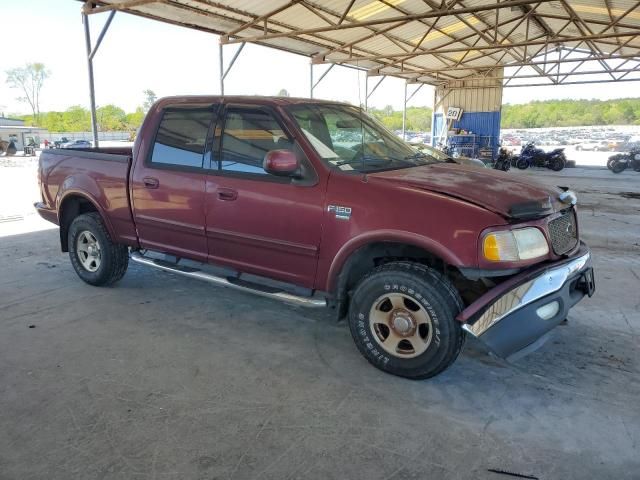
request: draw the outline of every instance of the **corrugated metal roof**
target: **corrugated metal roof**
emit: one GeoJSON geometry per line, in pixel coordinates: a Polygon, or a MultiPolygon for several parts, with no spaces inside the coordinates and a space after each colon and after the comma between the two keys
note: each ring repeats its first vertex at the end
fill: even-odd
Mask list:
{"type": "MultiPolygon", "coordinates": [[[[312,57],[316,63],[338,63],[370,69],[374,73],[394,75],[420,82],[439,84],[473,76],[486,76],[499,67],[532,65],[538,76],[547,82],[558,83],[560,78],[549,73],[558,71],[557,62],[578,65],[582,58],[597,57],[587,62],[607,73],[611,80],[639,79],[640,59],[640,10],[635,0],[458,0],[451,9],[440,10],[441,0],[124,0],[96,0],[97,8],[87,13],[113,9],[222,35],[223,43],[253,42],[312,57]],[[625,69],[607,64],[626,60],[625,69]]],[[[582,63],[567,79],[581,71],[582,63]]]]}

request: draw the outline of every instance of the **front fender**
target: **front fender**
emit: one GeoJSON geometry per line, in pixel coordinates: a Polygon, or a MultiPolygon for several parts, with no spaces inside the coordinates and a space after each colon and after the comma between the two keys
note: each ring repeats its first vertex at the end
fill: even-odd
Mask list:
{"type": "Polygon", "coordinates": [[[361,248],[374,243],[381,243],[388,242],[404,244],[419,248],[439,258],[450,265],[457,266],[463,266],[463,263],[457,255],[443,245],[429,238],[411,232],[394,230],[377,230],[364,233],[351,239],[343,245],[334,258],[329,270],[326,287],[326,291],[330,292],[334,291],[337,286],[339,276],[349,258],[361,248]]]}

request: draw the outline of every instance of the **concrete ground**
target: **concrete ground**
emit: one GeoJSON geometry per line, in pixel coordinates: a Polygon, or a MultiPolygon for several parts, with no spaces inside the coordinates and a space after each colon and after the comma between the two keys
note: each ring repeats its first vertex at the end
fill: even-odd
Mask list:
{"type": "Polygon", "coordinates": [[[583,236],[594,247],[598,294],[581,302],[543,348],[513,365],[493,358],[471,340],[454,366],[436,378],[419,382],[392,377],[371,367],[356,350],[345,324],[337,324],[324,312],[312,312],[132,265],[123,280],[112,288],[93,288],[81,282],[58,247],[57,233],[30,213],[29,202],[38,198],[33,169],[0,168],[0,362],[0,479],[382,479],[515,479],[494,471],[506,471],[541,479],[640,479],[640,301],[637,293],[640,276],[640,175],[629,171],[617,176],[605,170],[525,171],[511,174],[533,176],[549,184],[572,186],[579,194],[583,236]]]}

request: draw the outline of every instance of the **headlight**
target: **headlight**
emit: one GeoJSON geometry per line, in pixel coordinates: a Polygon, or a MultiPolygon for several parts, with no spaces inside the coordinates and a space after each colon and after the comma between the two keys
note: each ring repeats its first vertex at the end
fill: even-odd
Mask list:
{"type": "Polygon", "coordinates": [[[483,242],[483,254],[486,259],[492,261],[514,261],[527,260],[543,256],[549,253],[549,248],[546,240],[539,228],[529,227],[513,230],[493,232],[485,236],[483,242]]]}

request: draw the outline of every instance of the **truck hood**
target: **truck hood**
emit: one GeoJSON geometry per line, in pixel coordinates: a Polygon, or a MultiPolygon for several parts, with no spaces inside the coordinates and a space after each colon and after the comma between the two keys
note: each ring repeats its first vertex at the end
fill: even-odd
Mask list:
{"type": "Polygon", "coordinates": [[[516,174],[492,169],[482,169],[461,165],[444,163],[368,174],[369,181],[393,183],[398,186],[414,188],[442,194],[469,202],[499,214],[506,218],[519,220],[539,218],[569,207],[560,201],[559,196],[561,189],[551,188],[532,180],[517,178],[516,174]]]}

